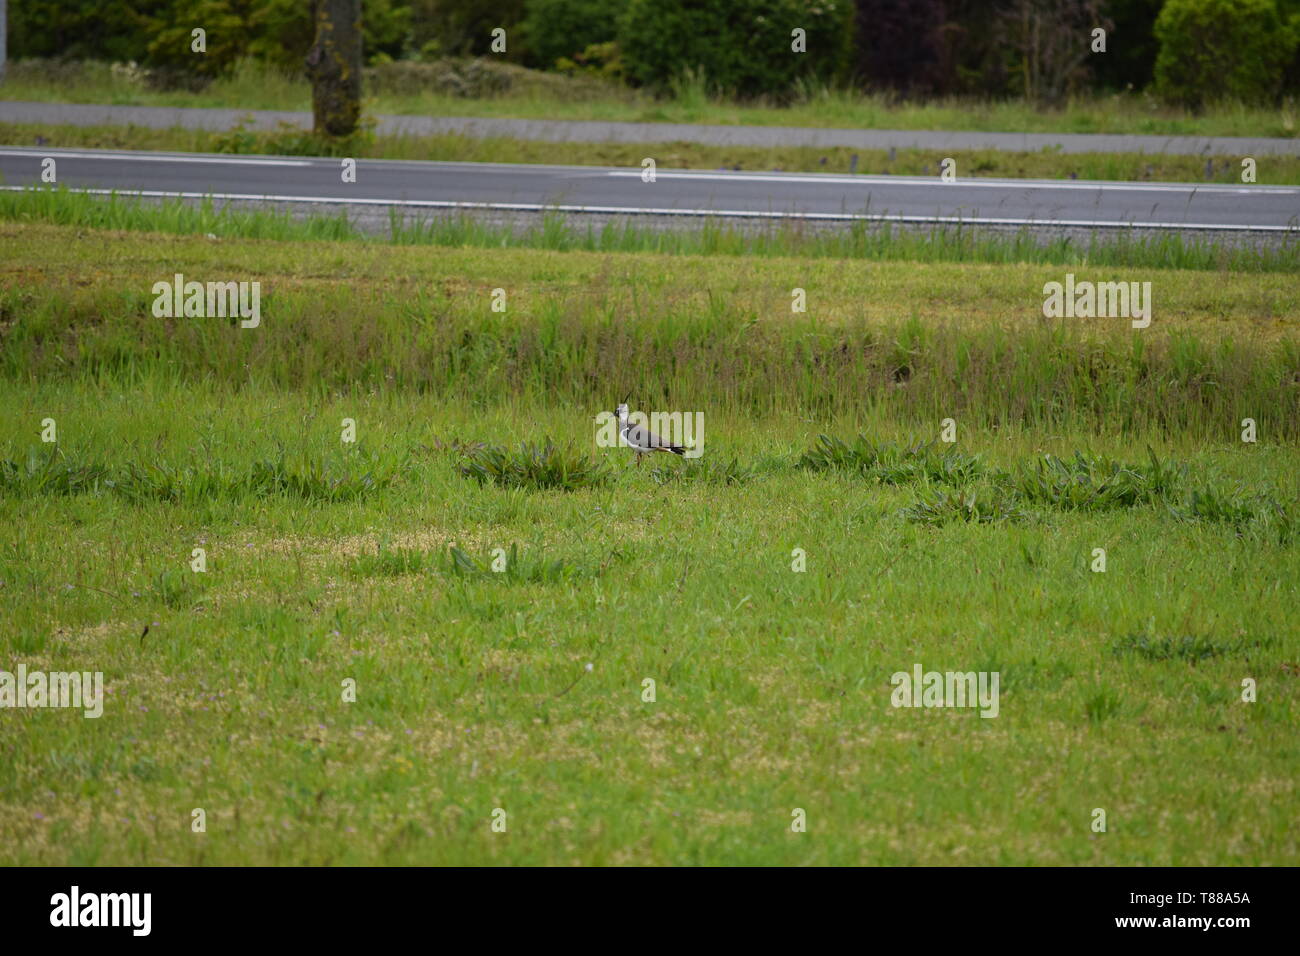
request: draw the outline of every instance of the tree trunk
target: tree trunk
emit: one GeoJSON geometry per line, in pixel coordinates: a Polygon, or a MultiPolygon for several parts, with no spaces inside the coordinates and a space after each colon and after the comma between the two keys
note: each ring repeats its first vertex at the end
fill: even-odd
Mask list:
{"type": "Polygon", "coordinates": [[[0,83],[4,80],[6,61],[6,0],[0,0],[0,83]]]}
{"type": "Polygon", "coordinates": [[[313,17],[315,25],[315,41],[306,58],[307,72],[312,84],[314,132],[336,137],[349,136],[357,130],[361,115],[362,60],[361,0],[313,0],[313,17]]]}

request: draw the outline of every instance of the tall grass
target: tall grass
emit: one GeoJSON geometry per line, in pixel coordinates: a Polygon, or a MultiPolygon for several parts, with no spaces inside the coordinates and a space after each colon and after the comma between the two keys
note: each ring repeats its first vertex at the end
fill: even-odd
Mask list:
{"type": "Polygon", "coordinates": [[[1150,448],[1146,463],[1127,463],[1078,451],[1068,460],[1048,454],[1031,461],[1021,461],[1014,469],[988,468],[977,458],[951,447],[940,452],[934,442],[911,443],[876,442],[860,434],[852,443],[824,435],[798,460],[796,467],[807,470],[843,472],[887,484],[921,484],[930,490],[903,513],[913,523],[936,526],[951,522],[992,523],[1027,520],[1035,509],[1063,512],[1102,512],[1150,506],[1178,520],[1220,523],[1240,534],[1250,531],[1257,540],[1275,540],[1286,545],[1293,539],[1297,514],[1293,506],[1277,498],[1271,489],[1229,489],[1206,483],[1191,487],[1188,464],[1162,459],[1150,448]]]}
{"type": "Polygon", "coordinates": [[[352,501],[388,487],[399,476],[402,465],[377,456],[341,455],[288,462],[282,452],[277,458],[258,460],[240,465],[203,458],[180,463],[133,459],[118,463],[78,460],[52,445],[50,451],[40,456],[32,448],[22,460],[0,458],[0,493],[20,498],[47,495],[115,494],[133,502],[157,501],[172,502],[240,501],[251,498],[286,497],[316,503],[352,501]]]}
{"type": "Polygon", "coordinates": [[[490,224],[471,215],[453,214],[416,217],[391,210],[387,230],[377,236],[341,211],[303,215],[280,209],[168,199],[158,201],[118,195],[101,196],[59,189],[0,190],[0,220],[49,223],[97,228],[254,239],[383,241],[401,245],[464,246],[489,249],[532,248],[549,250],[769,257],[795,256],[929,262],[1031,263],[1181,269],[1229,269],[1235,272],[1300,272],[1300,233],[1270,246],[1245,246],[1174,235],[1096,234],[1085,242],[1066,237],[1048,239],[1027,230],[1005,235],[953,224],[917,229],[858,221],[834,228],[818,228],[795,222],[755,229],[714,221],[679,229],[653,228],[628,219],[593,225],[587,219],[549,212],[522,226],[490,224]]]}
{"type": "Polygon", "coordinates": [[[182,235],[216,235],[255,239],[301,240],[308,239],[361,239],[364,234],[354,226],[345,213],[324,213],[302,218],[272,208],[243,208],[232,205],[219,205],[209,198],[193,202],[178,200],[153,201],[114,194],[104,196],[75,192],[62,188],[0,191],[0,219],[21,222],[45,222],[53,224],[117,230],[158,232],[182,235]]]}
{"type": "MultiPolygon", "coordinates": [[[[1175,333],[1147,338],[1091,332],[1069,324],[940,327],[915,320],[848,318],[834,326],[755,321],[748,301],[717,298],[705,310],[675,299],[627,312],[617,296],[556,296],[527,312],[501,317],[480,297],[474,304],[418,290],[389,291],[382,286],[278,287],[263,298],[263,311],[276,316],[255,330],[231,329],[229,321],[156,319],[146,284],[128,289],[112,285],[70,290],[62,286],[0,289],[0,326],[5,326],[0,375],[19,380],[83,377],[122,380],[206,380],[242,387],[266,385],[314,390],[408,389],[496,404],[506,397],[604,408],[629,390],[657,407],[817,414],[874,409],[912,423],[949,417],[978,426],[1076,427],[1126,433],[1150,429],[1235,439],[1241,419],[1254,418],[1261,432],[1279,440],[1300,438],[1300,345],[1293,339],[1241,338],[1230,333],[1175,333]]],[[[926,466],[957,469],[961,462],[926,466]]]]}

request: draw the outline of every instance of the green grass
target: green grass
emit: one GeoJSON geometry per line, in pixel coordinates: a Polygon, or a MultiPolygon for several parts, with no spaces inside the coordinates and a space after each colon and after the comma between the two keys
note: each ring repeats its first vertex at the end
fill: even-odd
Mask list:
{"type": "Polygon", "coordinates": [[[1062,277],[1056,265],[874,262],[854,266],[832,259],[708,257],[517,249],[394,247],[376,243],[249,241],[178,238],[163,243],[139,233],[84,232],[73,245],[59,226],[0,226],[8,257],[0,277],[0,321],[5,329],[0,374],[35,382],[54,377],[153,376],[208,379],[249,388],[348,389],[361,382],[492,404],[505,395],[606,409],[629,390],[691,410],[709,395],[709,406],[750,413],[806,409],[842,414],[873,407],[932,429],[944,417],[983,427],[1087,428],[1126,434],[1154,428],[1234,441],[1246,417],[1273,440],[1300,437],[1300,362],[1294,275],[1173,271],[1088,272],[1084,275],[1152,281],[1157,304],[1151,329],[1133,330],[1126,319],[1050,320],[1042,318],[1043,284],[1062,277]],[[262,282],[263,325],[241,330],[233,320],[155,319],[152,286],[178,273],[201,280],[237,278],[262,282]],[[808,314],[791,313],[791,288],[810,291],[808,314]],[[507,312],[491,311],[497,288],[506,292],[507,312]]]}
{"type": "MultiPolygon", "coordinates": [[[[951,156],[960,177],[1241,183],[1241,156],[1194,156],[1111,153],[1065,154],[1054,148],[1031,153],[991,150],[863,150],[847,148],[713,146],[686,142],[624,143],[553,142],[496,137],[478,138],[454,134],[381,136],[365,135],[338,141],[287,125],[276,131],[256,132],[243,127],[226,133],[179,129],[156,129],[134,126],[60,126],[0,123],[0,142],[10,145],[276,155],[335,156],[405,160],[639,167],[644,157],[653,157],[660,169],[716,169],[939,177],[941,159],[951,156]]],[[[1261,156],[1256,172],[1260,185],[1300,185],[1300,156],[1261,156]]]]}
{"type": "Polygon", "coordinates": [[[179,237],[35,224],[0,225],[0,652],[7,668],[102,671],[108,690],[101,719],[57,709],[0,712],[0,862],[8,864],[885,864],[1294,865],[1300,637],[1293,623],[1300,582],[1297,303],[1295,274],[1163,270],[1152,274],[1162,304],[1151,327],[1042,320],[1041,285],[1057,266],[768,258],[179,237]],[[704,456],[634,465],[627,450],[595,447],[596,416],[630,391],[635,408],[705,411],[704,456]],[[149,285],[174,273],[264,282],[262,326],[151,316],[149,285]],[[924,669],[998,672],[1000,712],[891,707],[893,673],[924,669]],[[1246,406],[1260,422],[1257,445],[1237,438],[1246,406]],[[791,285],[809,290],[810,315],[789,314],[791,285]],[[490,312],[490,290],[507,287],[509,312],[490,312]],[[957,442],[939,441],[941,418],[957,420],[957,442]],[[1106,809],[1108,832],[1091,832],[1094,808],[1106,809]],[[807,833],[790,832],[794,809],[807,812],[807,833]],[[57,443],[40,441],[44,419],[56,420],[57,443]],[[206,811],[206,833],[191,831],[193,809],[206,811]]]}
{"type": "Polygon", "coordinates": [[[553,489],[571,490],[603,484],[608,477],[608,470],[599,462],[569,446],[557,447],[548,439],[540,444],[521,443],[517,450],[485,445],[465,452],[457,468],[459,474],[480,484],[536,490],[553,489]]]}
{"type": "MultiPolygon", "coordinates": [[[[555,405],[469,406],[403,393],[331,395],[110,380],[2,387],[8,455],[33,444],[31,421],[57,414],[64,453],[118,464],[131,454],[238,469],[291,442],[326,455],[341,415],[357,416],[371,443],[412,459],[400,482],[333,504],[275,491],[229,500],[134,501],[107,491],[0,498],[0,573],[7,610],[6,656],[31,668],[103,670],[110,692],[99,722],[61,711],[9,712],[0,771],[5,863],[784,863],[1291,864],[1300,857],[1294,833],[1297,549],[1209,522],[1182,523],[1155,506],[1100,512],[1049,509],[1028,524],[976,518],[914,525],[906,513],[926,491],[792,467],[811,427],[892,434],[887,419],[717,418],[707,457],[786,461],[743,485],[663,485],[621,460],[607,487],[536,491],[463,481],[447,453],[421,453],[433,433],[473,435],[490,442],[589,433],[582,410],[555,405]],[[999,671],[1004,684],[1000,718],[889,707],[891,673],[925,668],[999,671]],[[788,832],[794,807],[808,811],[808,834],[788,832]],[[1109,833],[1089,832],[1094,807],[1108,810],[1109,833]],[[1259,702],[1240,702],[1242,678],[1259,681],[1259,702]],[[1094,547],[1108,549],[1107,573],[1088,571],[1094,547]],[[207,549],[208,572],[189,571],[192,548],[207,549]],[[206,809],[207,833],[189,831],[191,809],[206,809]],[[506,835],[489,830],[496,807],[509,813],[506,835]],[[514,573],[490,570],[496,548],[508,555],[514,573]],[[808,571],[791,571],[793,548],[807,552],[808,571]],[[356,703],[340,698],[346,678],[356,680],[356,703]],[[655,703],[641,701],[645,679],[656,682],[655,703]]],[[[1192,447],[1176,449],[1194,475],[1296,492],[1296,448],[1192,447]]],[[[1034,455],[1042,438],[976,432],[961,445],[1010,470],[1034,455]]],[[[1079,441],[1119,454],[1123,448],[1088,435],[1061,435],[1048,445],[1061,455],[1079,441]]]]}
{"type": "MultiPolygon", "coordinates": [[[[469,97],[450,92],[462,82],[439,86],[439,68],[394,65],[366,72],[367,113],[391,114],[843,128],[1225,136],[1296,137],[1296,105],[1290,100],[1277,109],[1225,104],[1198,114],[1163,106],[1145,93],[1131,93],[1078,98],[1059,109],[1045,109],[1020,101],[942,100],[923,103],[897,103],[886,96],[818,87],[805,90],[793,104],[740,103],[710,95],[693,84],[685,84],[674,97],[658,98],[586,77],[567,77],[485,62],[468,70],[491,79],[472,88],[497,91],[469,97]]],[[[304,77],[287,76],[250,61],[201,92],[151,90],[142,75],[113,71],[107,63],[12,62],[0,96],[13,100],[309,111],[311,91],[304,77]]],[[[452,64],[444,73],[464,75],[466,64],[452,64]]]]}
{"type": "Polygon", "coordinates": [[[1152,281],[1155,304],[1151,328],[1134,331],[1126,319],[1044,319],[1042,286],[1063,277],[1061,265],[869,261],[785,257],[739,258],[503,248],[395,247],[378,243],[250,241],[83,231],[75,244],[60,227],[19,224],[0,227],[8,255],[1,273],[0,322],[6,328],[0,373],[34,382],[69,375],[203,378],[248,387],[336,390],[365,382],[490,404],[507,395],[607,409],[629,391],[692,409],[707,395],[710,406],[751,413],[806,409],[842,414],[873,407],[932,429],[944,417],[984,427],[1078,427],[1122,434],[1153,428],[1235,441],[1244,418],[1272,439],[1300,437],[1300,357],[1295,274],[1080,267],[1080,277],[1152,281]],[[179,272],[191,278],[261,281],[263,325],[241,330],[232,320],[155,319],[152,287],[179,272]],[[809,312],[791,313],[793,288],[808,291],[809,312]],[[507,312],[493,312],[494,289],[506,292],[507,312]]]}
{"type": "Polygon", "coordinates": [[[751,229],[709,219],[694,227],[660,229],[620,220],[598,225],[553,210],[519,226],[493,225],[469,213],[414,217],[391,210],[386,230],[361,226],[344,211],[296,216],[290,211],[241,205],[219,206],[213,201],[147,200],[129,196],[85,194],[60,188],[0,191],[0,221],[195,235],[216,239],[351,240],[419,246],[541,249],[545,250],[686,255],[820,258],[967,263],[1018,263],[1156,269],[1229,270],[1239,273],[1293,273],[1300,268],[1300,232],[1262,245],[1226,245],[1197,237],[1095,233],[1087,240],[1041,237],[1030,232],[994,233],[961,224],[916,229],[858,221],[823,230],[795,222],[751,229]]]}

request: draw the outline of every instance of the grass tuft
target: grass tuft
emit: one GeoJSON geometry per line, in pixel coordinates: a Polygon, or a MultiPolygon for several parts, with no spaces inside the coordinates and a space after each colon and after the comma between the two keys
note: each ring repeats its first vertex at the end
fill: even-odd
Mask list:
{"type": "Polygon", "coordinates": [[[1038,460],[1032,469],[1024,469],[1016,476],[1000,476],[1012,485],[1016,493],[1027,503],[1044,504],[1057,510],[1074,511],[1095,511],[1130,507],[1166,500],[1176,493],[1186,473],[1186,466],[1162,461],[1149,449],[1150,465],[1125,465],[1104,457],[1088,456],[1076,451],[1073,459],[1065,460],[1049,454],[1038,460]]]}
{"type": "Polygon", "coordinates": [[[851,443],[826,435],[820,435],[817,444],[799,459],[798,467],[815,471],[834,470],[852,473],[890,485],[906,484],[922,480],[957,486],[966,485],[983,475],[985,470],[979,459],[952,448],[940,450],[933,441],[902,445],[892,442],[874,442],[860,435],[851,443]]]}
{"type": "Polygon", "coordinates": [[[0,459],[0,493],[14,497],[113,493],[130,501],[198,502],[218,499],[230,501],[281,496],[317,503],[343,502],[359,499],[391,485],[397,479],[398,469],[375,458],[350,460],[346,462],[307,457],[295,464],[281,457],[256,461],[242,467],[212,460],[182,464],[130,461],[115,465],[75,461],[58,449],[42,460],[31,450],[24,463],[0,459]]]}
{"type": "Polygon", "coordinates": [[[955,522],[971,524],[988,524],[1017,523],[1027,520],[1028,516],[1018,508],[1013,498],[995,492],[988,494],[979,494],[973,491],[948,492],[940,490],[922,498],[904,510],[903,515],[909,522],[934,527],[938,527],[955,522]]]}
{"type": "Polygon", "coordinates": [[[488,580],[510,584],[531,583],[564,583],[599,573],[599,569],[591,568],[561,559],[548,560],[531,555],[521,554],[517,544],[512,544],[508,552],[492,554],[481,560],[476,558],[455,544],[449,548],[446,570],[451,577],[461,580],[488,580]]]}
{"type": "Polygon", "coordinates": [[[481,485],[489,483],[503,487],[516,487],[534,490],[555,489],[569,491],[601,485],[610,477],[608,467],[570,445],[556,446],[549,438],[540,444],[522,443],[514,450],[498,446],[488,446],[467,451],[456,467],[461,476],[475,480],[481,485]]]}
{"type": "Polygon", "coordinates": [[[756,476],[757,470],[754,466],[743,464],[734,456],[729,459],[703,457],[695,460],[687,459],[675,465],[657,466],[650,471],[650,477],[657,484],[662,485],[699,483],[710,485],[742,485],[756,476]]]}
{"type": "Polygon", "coordinates": [[[1254,639],[1215,640],[1207,637],[1186,635],[1175,637],[1154,637],[1143,634],[1127,634],[1117,639],[1111,646],[1113,656],[1119,657],[1131,655],[1150,661],[1182,660],[1192,664],[1217,657],[1238,658],[1248,658],[1250,651],[1270,647],[1276,642],[1270,638],[1254,639]]]}

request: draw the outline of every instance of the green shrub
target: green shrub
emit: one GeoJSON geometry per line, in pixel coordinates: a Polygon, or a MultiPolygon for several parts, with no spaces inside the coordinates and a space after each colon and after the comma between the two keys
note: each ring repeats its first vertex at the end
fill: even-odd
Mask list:
{"type": "Polygon", "coordinates": [[[170,8],[173,0],[18,0],[8,3],[9,28],[8,53],[13,60],[24,58],[94,59],[123,62],[145,60],[150,34],[140,26],[170,8]]]}
{"type": "Polygon", "coordinates": [[[492,55],[499,59],[519,60],[525,52],[522,33],[519,28],[524,16],[525,0],[409,0],[412,24],[410,42],[413,49],[423,57],[492,55]],[[497,28],[506,30],[506,50],[504,54],[492,54],[492,31],[497,28]]]}
{"type": "Polygon", "coordinates": [[[553,68],[561,58],[576,59],[592,46],[607,43],[616,39],[618,18],[627,6],[626,0],[527,0],[521,31],[532,65],[543,68],[553,68]]]}
{"type": "Polygon", "coordinates": [[[522,442],[515,452],[502,447],[486,446],[468,451],[457,466],[458,473],[482,484],[491,483],[505,487],[573,490],[603,483],[610,476],[606,466],[570,446],[555,446],[549,439],[539,446],[522,442]]]}
{"type": "Polygon", "coordinates": [[[1093,511],[1129,508],[1167,499],[1175,493],[1186,473],[1186,466],[1161,461],[1149,448],[1150,465],[1125,465],[1103,457],[1088,457],[1077,451],[1072,459],[1061,459],[1049,454],[1036,462],[1034,468],[1025,468],[1016,476],[1006,475],[1001,479],[1025,501],[1067,511],[1093,511]]]}
{"type": "Polygon", "coordinates": [[[950,494],[939,490],[928,497],[923,497],[903,511],[903,517],[910,522],[935,527],[942,526],[952,522],[982,524],[1025,521],[1029,517],[1019,508],[1013,499],[1000,492],[976,493],[972,491],[956,491],[950,494]]]}
{"type": "Polygon", "coordinates": [[[1156,87],[1161,96],[1172,103],[1199,108],[1210,102],[1226,99],[1249,103],[1267,103],[1275,99],[1281,88],[1284,72],[1295,50],[1297,38],[1291,26],[1284,23],[1273,0],[1168,0],[1156,21],[1155,32],[1160,47],[1155,66],[1156,87]]]}
{"type": "Polygon", "coordinates": [[[1171,509],[1176,516],[1187,521],[1197,520],[1227,524],[1239,532],[1256,519],[1257,513],[1255,505],[1242,490],[1226,491],[1210,487],[1204,487],[1192,491],[1184,508],[1171,509]]]}
{"type": "Polygon", "coordinates": [[[810,470],[841,470],[859,474],[885,484],[896,485],[925,480],[938,484],[964,485],[981,476],[985,470],[979,459],[951,448],[943,451],[938,450],[933,441],[913,444],[909,446],[886,442],[874,442],[860,434],[852,444],[830,436],[820,435],[817,444],[799,459],[798,467],[810,470]]]}
{"type": "Polygon", "coordinates": [[[620,24],[618,40],[627,77],[634,83],[665,91],[686,72],[703,77],[712,89],[742,96],[768,95],[784,99],[794,94],[798,80],[832,81],[841,74],[846,64],[851,36],[852,5],[846,0],[632,0],[620,24]],[[806,53],[792,53],[792,32],[796,27],[806,31],[806,53]]]}
{"type": "Polygon", "coordinates": [[[229,74],[241,58],[253,56],[287,70],[301,71],[303,60],[313,40],[313,26],[308,5],[285,0],[271,0],[258,4],[233,0],[198,0],[192,3],[173,2],[146,20],[146,33],[150,37],[144,62],[151,70],[151,82],[158,87],[195,87],[218,76],[229,74]],[[198,54],[192,50],[192,31],[199,27],[204,28],[206,51],[198,54]]]}

